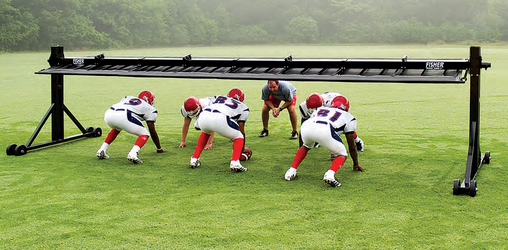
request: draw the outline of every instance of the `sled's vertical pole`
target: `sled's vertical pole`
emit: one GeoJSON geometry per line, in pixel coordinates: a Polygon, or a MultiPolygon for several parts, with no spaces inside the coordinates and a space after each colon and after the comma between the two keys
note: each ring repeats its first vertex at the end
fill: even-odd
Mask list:
{"type": "Polygon", "coordinates": [[[467,176],[466,184],[468,184],[471,179],[473,179],[481,162],[480,141],[480,83],[480,76],[482,60],[481,56],[480,47],[470,47],[470,114],[470,133],[474,133],[470,135],[470,142],[472,149],[471,176],[467,176]],[[474,129],[471,126],[475,126],[474,129]]]}
{"type": "MultiPolygon", "coordinates": [[[[51,74],[51,101],[53,106],[52,115],[52,140],[55,141],[64,140],[64,77],[62,74],[51,74]]],[[[50,65],[52,59],[65,59],[63,48],[63,46],[51,47],[50,65]]]]}

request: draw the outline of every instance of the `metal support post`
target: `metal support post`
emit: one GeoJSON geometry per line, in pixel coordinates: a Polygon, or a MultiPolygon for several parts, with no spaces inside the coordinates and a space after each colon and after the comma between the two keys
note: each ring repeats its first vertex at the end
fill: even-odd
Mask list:
{"type": "MultiPolygon", "coordinates": [[[[99,137],[103,134],[101,128],[88,127],[86,130],[68,109],[64,105],[64,74],[51,74],[51,104],[49,109],[28,141],[26,145],[9,144],[6,151],[7,155],[14,155],[18,156],[26,154],[30,150],[48,146],[84,137],[99,137]],[[49,117],[51,116],[51,121],[52,141],[32,145],[39,133],[49,117]],[[65,129],[64,125],[64,113],[66,113],[80,130],[82,134],[66,137],[64,137],[64,133],[65,129]]],[[[53,67],[58,65],[58,60],[65,59],[63,46],[51,47],[51,54],[48,60],[49,64],[53,67]]]]}

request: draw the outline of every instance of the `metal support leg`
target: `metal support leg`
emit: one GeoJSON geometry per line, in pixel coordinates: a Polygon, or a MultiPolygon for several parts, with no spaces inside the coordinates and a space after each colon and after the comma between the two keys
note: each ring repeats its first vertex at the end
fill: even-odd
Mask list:
{"type": "MultiPolygon", "coordinates": [[[[99,137],[103,134],[101,128],[95,128],[90,127],[86,129],[83,127],[75,117],[67,108],[64,104],[64,76],[61,74],[51,74],[51,106],[28,141],[26,145],[21,145],[11,144],[8,146],[6,151],[7,155],[24,155],[30,150],[60,143],[84,137],[99,137]],[[31,146],[51,114],[52,121],[51,127],[52,135],[52,141],[42,143],[31,146]],[[64,137],[64,113],[68,115],[75,125],[79,128],[82,133],[74,136],[64,137]]],[[[63,47],[52,47],[50,59],[48,61],[52,67],[54,64],[53,58],[64,59],[63,47]]]]}
{"type": "Polygon", "coordinates": [[[473,197],[476,195],[477,187],[475,178],[482,163],[490,164],[490,152],[486,150],[485,156],[481,157],[480,144],[480,74],[482,67],[482,60],[480,51],[480,47],[471,47],[470,50],[470,128],[468,155],[466,170],[464,181],[460,185],[460,180],[456,179],[454,182],[453,190],[453,194],[457,195],[460,194],[468,194],[473,197]]]}

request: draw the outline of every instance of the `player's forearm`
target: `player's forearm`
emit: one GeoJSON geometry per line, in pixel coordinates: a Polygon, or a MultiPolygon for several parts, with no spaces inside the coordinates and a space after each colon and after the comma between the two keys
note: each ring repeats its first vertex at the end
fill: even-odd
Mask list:
{"type": "Polygon", "coordinates": [[[190,125],[191,119],[187,118],[185,118],[184,121],[184,123],[182,127],[182,137],[181,141],[184,142],[186,141],[186,139],[190,125]]]}
{"type": "Polygon", "coordinates": [[[161,147],[159,137],[157,132],[155,128],[155,123],[153,122],[147,122],[147,123],[149,130],[150,136],[152,139],[152,140],[156,146],[158,150],[162,148],[161,147]]]}
{"type": "Polygon", "coordinates": [[[215,132],[211,133],[209,138],[207,144],[210,145],[212,144],[214,138],[215,132]]]}
{"type": "Polygon", "coordinates": [[[354,146],[354,152],[353,152],[350,150],[351,157],[353,161],[353,165],[356,166],[360,165],[359,164],[358,158],[358,154],[356,148],[356,146],[354,146]]]}
{"type": "Polygon", "coordinates": [[[157,133],[155,132],[156,133],[151,133],[152,140],[156,146],[158,148],[156,149],[161,149],[160,141],[157,133]]]}
{"type": "Polygon", "coordinates": [[[181,142],[185,142],[184,143],[186,142],[187,132],[189,131],[185,130],[182,130],[182,133],[181,142]]]}
{"type": "Polygon", "coordinates": [[[354,166],[358,166],[359,164],[358,157],[358,153],[355,142],[354,141],[354,137],[353,133],[349,134],[346,134],[346,139],[348,144],[349,152],[350,155],[353,161],[354,166]]]}

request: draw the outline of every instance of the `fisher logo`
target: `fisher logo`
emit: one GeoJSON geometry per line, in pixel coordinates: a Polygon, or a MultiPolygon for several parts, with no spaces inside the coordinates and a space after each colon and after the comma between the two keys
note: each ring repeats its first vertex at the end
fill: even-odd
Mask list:
{"type": "Polygon", "coordinates": [[[76,65],[84,65],[84,58],[74,58],[73,60],[73,64],[76,65]]]}
{"type": "Polygon", "coordinates": [[[444,68],[444,62],[440,61],[429,61],[431,62],[426,62],[426,69],[429,70],[439,70],[444,68]]]}

